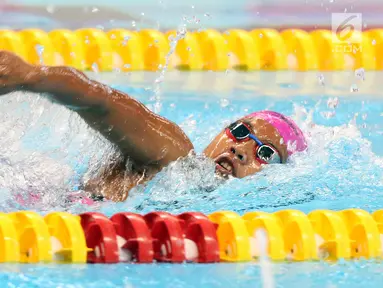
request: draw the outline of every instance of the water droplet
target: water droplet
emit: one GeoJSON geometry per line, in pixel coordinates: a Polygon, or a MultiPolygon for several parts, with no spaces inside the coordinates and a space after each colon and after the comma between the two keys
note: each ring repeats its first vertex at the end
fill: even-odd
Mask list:
{"type": "Polygon", "coordinates": [[[55,12],[55,7],[52,5],[50,5],[46,7],[47,12],[52,14],[53,13],[55,12]]]}
{"type": "Polygon", "coordinates": [[[91,11],[93,13],[95,13],[99,11],[100,10],[96,7],[93,7],[91,11]]]}
{"type": "Polygon", "coordinates": [[[132,27],[135,27],[136,26],[136,22],[134,21],[132,21],[132,27]]]}
{"type": "Polygon", "coordinates": [[[350,92],[358,92],[359,90],[358,86],[356,84],[352,84],[350,88],[350,92]]]}
{"type": "Polygon", "coordinates": [[[172,108],[175,108],[177,106],[173,103],[172,102],[169,106],[172,108]]]}
{"type": "Polygon", "coordinates": [[[89,44],[90,43],[89,39],[86,39],[85,42],[85,44],[89,44]]]}
{"type": "Polygon", "coordinates": [[[376,45],[376,40],[374,38],[372,41],[372,45],[376,45]]]}
{"type": "Polygon", "coordinates": [[[360,68],[356,70],[355,71],[355,77],[362,80],[363,82],[365,79],[365,72],[364,68],[360,68]]]}
{"type": "Polygon", "coordinates": [[[283,137],[282,139],[281,137],[279,143],[282,144],[284,143],[283,137]]]}
{"type": "Polygon", "coordinates": [[[126,64],[125,63],[124,68],[128,69],[132,66],[130,64],[126,64]]]}
{"type": "Polygon", "coordinates": [[[99,72],[98,64],[95,62],[94,62],[91,67],[93,72],[99,72]]]}
{"type": "Polygon", "coordinates": [[[42,45],[37,44],[35,47],[36,51],[39,56],[40,65],[41,63],[42,65],[44,61],[43,56],[44,50],[44,46],[42,45]]]}
{"type": "Polygon", "coordinates": [[[143,11],[141,14],[143,17],[145,15],[143,11]]]}
{"type": "Polygon", "coordinates": [[[259,35],[259,38],[263,38],[263,34],[261,32],[259,35]]]}
{"type": "Polygon", "coordinates": [[[362,119],[365,120],[366,120],[368,116],[367,113],[363,113],[362,115],[362,119]]]}
{"type": "Polygon", "coordinates": [[[36,48],[36,52],[40,55],[44,52],[44,46],[39,44],[38,44],[34,47],[36,48]]]}
{"type": "Polygon", "coordinates": [[[209,13],[205,13],[204,16],[210,18],[211,18],[211,15],[209,13]]]}
{"type": "Polygon", "coordinates": [[[220,106],[223,107],[227,107],[229,104],[230,103],[229,100],[225,99],[221,99],[220,102],[220,106]]]}
{"type": "Polygon", "coordinates": [[[324,86],[325,84],[325,79],[323,74],[319,74],[321,75],[318,75],[318,81],[320,85],[324,86]]]}
{"type": "Polygon", "coordinates": [[[339,103],[339,99],[336,97],[334,98],[332,98],[328,99],[327,103],[327,107],[333,109],[337,107],[339,103]]]}

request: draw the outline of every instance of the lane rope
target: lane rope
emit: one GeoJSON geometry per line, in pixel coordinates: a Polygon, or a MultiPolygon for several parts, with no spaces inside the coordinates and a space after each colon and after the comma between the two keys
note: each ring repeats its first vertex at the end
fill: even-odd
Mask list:
{"type": "Polygon", "coordinates": [[[268,258],[272,261],[331,261],[357,259],[382,259],[383,243],[383,209],[372,213],[359,209],[348,209],[340,211],[316,210],[306,214],[298,210],[287,209],[270,213],[259,211],[249,212],[241,216],[233,211],[219,211],[206,215],[199,212],[186,212],[179,215],[173,215],[167,212],[153,212],[143,215],[127,212],[120,212],[109,218],[101,213],[91,212],[75,215],[65,212],[53,212],[43,217],[36,212],[22,211],[7,213],[0,213],[0,263],[116,263],[122,262],[135,263],[151,263],[155,262],[176,263],[192,262],[196,263],[241,262],[257,261],[262,256],[262,247],[266,245],[268,258]]]}
{"type": "Polygon", "coordinates": [[[174,53],[170,56],[168,69],[196,71],[224,71],[230,69],[245,71],[281,71],[285,70],[300,71],[330,71],[353,70],[363,68],[367,71],[383,70],[383,29],[373,29],[351,34],[361,40],[356,43],[351,43],[345,39],[340,44],[333,32],[328,30],[314,30],[309,32],[298,29],[288,29],[280,31],[265,28],[248,31],[237,29],[231,29],[222,32],[212,29],[188,32],[184,35],[179,35],[175,30],[164,32],[148,29],[138,31],[131,31],[124,29],[115,29],[107,31],[93,28],[85,28],[74,31],[59,29],[48,32],[37,29],[27,29],[19,31],[0,30],[0,49],[11,51],[19,55],[32,64],[57,65],[66,65],[85,71],[103,72],[114,71],[154,71],[161,70],[165,65],[172,41],[177,37],[178,41],[174,53]]]}

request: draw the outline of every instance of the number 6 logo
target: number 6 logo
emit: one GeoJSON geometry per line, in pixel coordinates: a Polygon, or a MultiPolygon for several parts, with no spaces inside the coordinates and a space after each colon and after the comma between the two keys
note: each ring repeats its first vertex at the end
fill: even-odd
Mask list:
{"type": "Polygon", "coordinates": [[[362,13],[332,13],[332,31],[334,35],[334,40],[338,43],[357,43],[361,42],[361,36],[362,26],[362,13]]]}
{"type": "Polygon", "coordinates": [[[352,35],[355,29],[354,25],[349,23],[349,22],[358,17],[355,15],[351,15],[342,22],[340,24],[337,28],[336,30],[336,34],[339,40],[343,42],[344,41],[348,40],[352,35]],[[346,29],[346,33],[342,35],[342,31],[343,33],[346,29]]]}

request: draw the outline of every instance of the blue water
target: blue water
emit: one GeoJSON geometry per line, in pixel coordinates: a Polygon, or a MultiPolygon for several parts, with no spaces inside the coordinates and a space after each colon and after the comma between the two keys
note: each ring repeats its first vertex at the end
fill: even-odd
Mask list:
{"type": "MultiPolygon", "coordinates": [[[[127,265],[123,264],[111,265],[63,265],[59,266],[51,265],[40,266],[26,265],[1,266],[2,273],[0,280],[4,287],[17,287],[21,288],[50,287],[122,287],[126,288],[139,287],[166,287],[173,288],[216,287],[265,287],[261,277],[259,264],[227,264],[185,265],[179,264],[127,265]]],[[[348,262],[337,265],[322,263],[272,264],[274,282],[272,287],[295,287],[300,286],[309,288],[338,287],[380,287],[382,282],[381,277],[383,267],[382,263],[365,263],[361,262],[355,263],[348,262]]]]}
{"type": "MultiPolygon", "coordinates": [[[[87,129],[80,119],[68,111],[32,94],[14,94],[0,98],[0,119],[3,123],[0,129],[0,146],[9,148],[0,152],[0,187],[3,197],[0,203],[3,210],[30,209],[44,214],[51,210],[66,210],[70,212],[98,211],[110,216],[119,211],[145,213],[155,210],[163,210],[175,213],[186,211],[200,211],[207,214],[219,210],[231,210],[242,214],[249,211],[260,210],[271,212],[288,208],[297,209],[307,212],[320,208],[339,209],[357,207],[370,211],[383,208],[383,96],[379,89],[360,86],[359,92],[351,93],[349,83],[360,83],[351,76],[326,85],[326,90],[317,82],[308,84],[299,77],[268,84],[262,78],[245,75],[228,76],[224,74],[205,73],[206,79],[200,75],[185,77],[167,75],[165,82],[156,87],[153,81],[156,75],[139,77],[121,75],[114,78],[101,75],[94,76],[126,92],[181,126],[191,139],[197,152],[201,152],[220,129],[236,118],[256,110],[271,109],[293,117],[308,137],[309,151],[295,156],[285,165],[271,165],[259,174],[243,179],[232,179],[222,185],[214,176],[214,167],[209,160],[193,157],[171,165],[148,184],[133,190],[129,199],[123,203],[103,203],[97,206],[69,205],[62,200],[64,194],[74,191],[89,167],[99,167],[94,163],[113,150],[105,141],[87,129]],[[14,193],[24,193],[29,191],[41,193],[43,201],[23,207],[11,200],[14,193]]],[[[247,264],[183,265],[154,264],[150,265],[29,265],[0,265],[0,283],[6,287],[263,287],[260,267],[256,262],[247,264]]],[[[299,284],[305,287],[377,287],[381,282],[382,264],[360,261],[335,264],[313,263],[271,264],[275,287],[294,287],[299,284]]]]}

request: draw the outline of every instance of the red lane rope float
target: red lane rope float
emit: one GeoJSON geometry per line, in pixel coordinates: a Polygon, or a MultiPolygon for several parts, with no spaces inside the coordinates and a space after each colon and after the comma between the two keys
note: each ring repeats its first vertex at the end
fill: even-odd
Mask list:
{"type": "Polygon", "coordinates": [[[138,214],[132,213],[117,213],[111,217],[111,221],[114,223],[117,234],[117,240],[120,251],[120,262],[150,263],[154,260],[164,262],[181,262],[185,261],[203,263],[219,262],[219,252],[215,226],[204,214],[195,212],[188,212],[177,216],[164,212],[150,213],[144,217],[138,214]]]}
{"type": "Polygon", "coordinates": [[[112,216],[111,219],[115,226],[115,229],[117,233],[117,237],[121,237],[122,241],[121,246],[119,243],[120,253],[120,262],[129,262],[131,261],[139,263],[152,263],[154,254],[153,249],[151,233],[142,215],[137,214],[133,213],[124,212],[122,213],[118,213],[112,216]],[[126,258],[121,256],[125,254],[126,258]]]}
{"type": "Polygon", "coordinates": [[[112,221],[102,214],[94,212],[89,212],[78,215],[81,217],[81,224],[83,228],[88,248],[93,249],[88,252],[87,262],[92,263],[119,263],[119,251],[117,241],[117,236],[116,232],[115,227],[112,221]]]}
{"type": "Polygon", "coordinates": [[[91,250],[88,253],[87,262],[92,263],[109,263],[126,262],[151,263],[155,260],[161,262],[181,263],[186,261],[191,262],[206,263],[219,262],[219,247],[216,232],[216,227],[204,214],[195,212],[189,212],[176,216],[166,212],[153,212],[143,216],[138,214],[126,212],[118,213],[114,215],[109,219],[105,216],[99,213],[90,213],[80,214],[81,222],[85,235],[87,246],[91,250]]]}
{"type": "MultiPolygon", "coordinates": [[[[216,226],[209,220],[207,216],[201,213],[197,212],[187,212],[179,215],[178,218],[180,221],[184,234],[184,240],[189,239],[197,245],[198,253],[197,258],[193,261],[201,263],[207,263],[218,262],[220,261],[218,240],[216,233],[216,226]]],[[[186,253],[188,249],[185,247],[186,253]]]]}
{"type": "Polygon", "coordinates": [[[177,217],[169,213],[165,212],[151,212],[144,216],[146,223],[151,231],[151,235],[153,239],[153,243],[154,259],[160,262],[166,262],[181,263],[186,260],[185,255],[185,248],[184,244],[183,231],[179,221],[177,217]]]}

